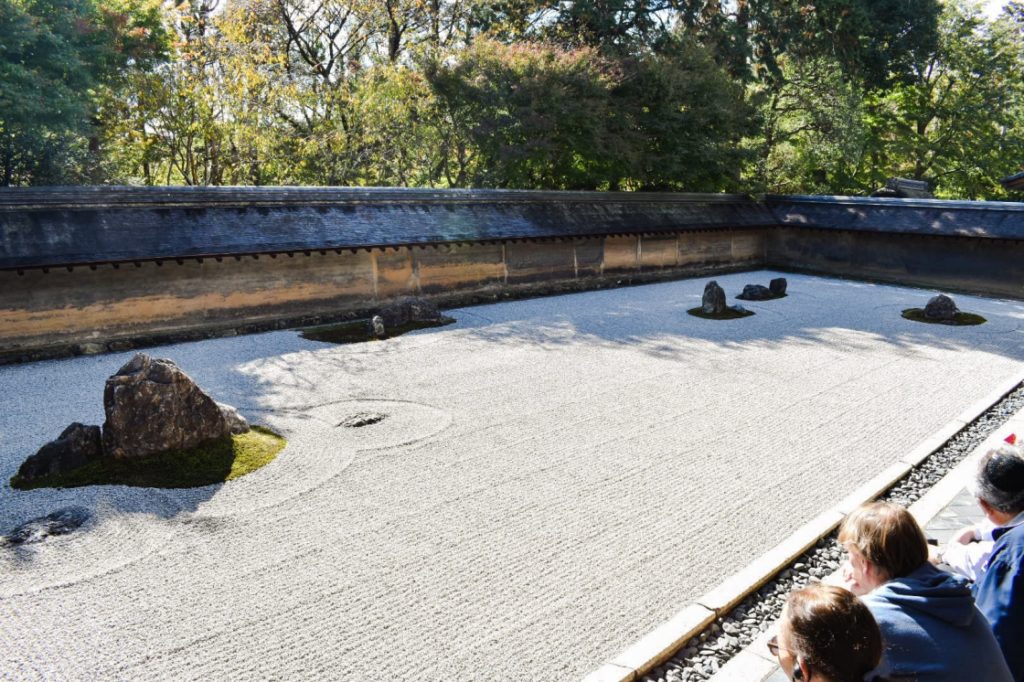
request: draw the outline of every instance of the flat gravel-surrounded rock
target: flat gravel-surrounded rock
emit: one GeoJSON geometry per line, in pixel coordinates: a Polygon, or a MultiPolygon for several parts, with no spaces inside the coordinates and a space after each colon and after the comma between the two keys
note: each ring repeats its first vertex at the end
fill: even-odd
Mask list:
{"type": "MultiPolygon", "coordinates": [[[[14,396],[0,414],[0,535],[69,507],[85,510],[90,520],[76,531],[0,550],[0,679],[221,679],[578,680],[877,474],[1024,367],[1024,303],[957,295],[958,304],[991,320],[976,327],[924,325],[901,318],[900,309],[927,303],[927,291],[788,274],[787,301],[746,304],[757,313],[738,324],[710,324],[685,312],[700,305],[706,278],[447,311],[458,323],[370,343],[337,345],[304,340],[295,332],[277,332],[161,347],[150,352],[184,367],[204,391],[286,436],[289,445],[271,464],[234,482],[190,490],[131,489],[117,486],[19,492],[5,486],[22,461],[71,422],[101,424],[104,414],[96,389],[132,356],[124,353],[0,367],[0,395],[14,396]]],[[[780,275],[764,271],[716,277],[729,292],[780,275]]]]}

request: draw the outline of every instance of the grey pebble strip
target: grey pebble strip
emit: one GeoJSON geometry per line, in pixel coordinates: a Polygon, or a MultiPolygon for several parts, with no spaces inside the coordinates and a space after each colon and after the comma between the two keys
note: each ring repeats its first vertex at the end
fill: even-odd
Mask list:
{"type": "MultiPolygon", "coordinates": [[[[747,646],[779,617],[788,593],[837,571],[843,558],[843,552],[837,542],[837,532],[818,540],[814,548],[802,555],[756,592],[743,601],[725,617],[718,619],[689,641],[684,648],[665,664],[655,669],[641,679],[645,682],[684,682],[709,679],[721,666],[747,646]]],[[[928,457],[878,499],[908,506],[921,497],[990,435],[1024,407],[1024,382],[955,435],[941,448],[928,457]]]]}

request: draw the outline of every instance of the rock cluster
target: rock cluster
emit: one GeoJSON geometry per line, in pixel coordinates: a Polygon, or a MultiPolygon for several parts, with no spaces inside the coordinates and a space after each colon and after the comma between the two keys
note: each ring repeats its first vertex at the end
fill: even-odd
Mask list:
{"type": "Polygon", "coordinates": [[[786,294],[787,286],[787,280],[784,278],[776,278],[771,280],[768,287],[756,284],[751,284],[745,285],[743,291],[736,297],[742,300],[750,300],[754,301],[763,300],[769,300],[782,297],[786,294]]]}
{"type": "Polygon", "coordinates": [[[403,298],[380,309],[377,314],[380,318],[385,328],[397,327],[412,323],[430,323],[435,322],[439,323],[445,320],[437,305],[430,301],[418,298],[403,298]]]}
{"type": "Polygon", "coordinates": [[[106,418],[102,428],[75,423],[66,428],[56,440],[48,443],[24,462],[18,472],[18,477],[27,481],[72,470],[101,458],[135,458],[170,450],[185,450],[204,442],[249,431],[249,424],[233,407],[218,404],[198,387],[195,382],[170,360],[154,359],[140,352],[105,382],[103,401],[106,418]]]}
{"type": "Polygon", "coordinates": [[[443,324],[452,320],[442,314],[438,306],[431,301],[419,298],[407,297],[398,300],[380,309],[369,321],[367,325],[368,332],[370,337],[380,339],[386,338],[390,330],[412,324],[443,324]]]}
{"type": "Polygon", "coordinates": [[[960,312],[952,298],[943,294],[939,294],[929,300],[924,309],[924,314],[926,318],[939,321],[951,321],[955,319],[958,312],[960,312]]]}

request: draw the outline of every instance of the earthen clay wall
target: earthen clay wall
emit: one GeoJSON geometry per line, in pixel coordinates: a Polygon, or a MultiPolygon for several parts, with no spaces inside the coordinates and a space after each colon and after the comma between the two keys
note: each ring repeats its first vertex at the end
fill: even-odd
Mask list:
{"type": "Polygon", "coordinates": [[[97,352],[164,340],[207,336],[335,320],[364,314],[386,299],[406,295],[428,295],[450,305],[521,295],[533,295],[760,267],[765,264],[765,232],[753,229],[720,229],[649,236],[639,235],[311,251],[286,254],[192,258],[0,271],[0,357],[15,361],[78,352],[97,352]]]}

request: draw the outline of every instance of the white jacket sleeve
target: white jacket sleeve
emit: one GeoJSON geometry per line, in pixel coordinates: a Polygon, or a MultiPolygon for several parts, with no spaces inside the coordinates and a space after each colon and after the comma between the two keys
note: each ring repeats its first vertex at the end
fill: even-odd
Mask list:
{"type": "Polygon", "coordinates": [[[950,567],[956,573],[966,577],[973,581],[977,580],[979,575],[992,552],[994,543],[990,540],[962,544],[954,542],[948,544],[942,552],[941,558],[943,563],[950,567]]]}

